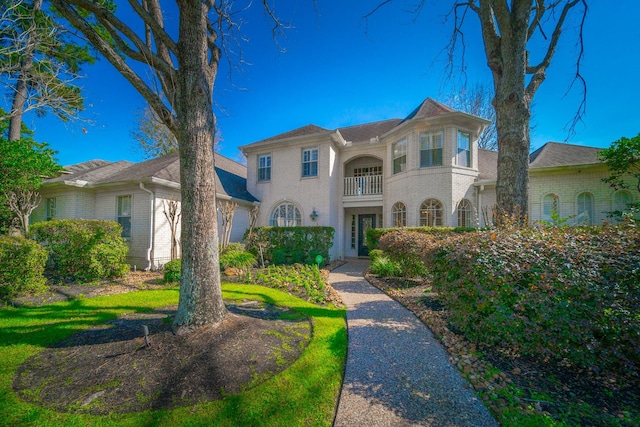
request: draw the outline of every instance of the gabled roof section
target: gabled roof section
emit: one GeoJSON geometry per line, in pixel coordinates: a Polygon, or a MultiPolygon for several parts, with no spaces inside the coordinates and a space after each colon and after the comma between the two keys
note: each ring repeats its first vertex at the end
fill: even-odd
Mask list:
{"type": "Polygon", "coordinates": [[[100,160],[89,161],[64,167],[65,171],[59,176],[45,180],[48,183],[52,182],[81,181],[79,182],[93,183],[101,181],[113,175],[118,173],[132,165],[132,162],[124,161],[112,162],[100,160]]]}
{"type": "Polygon", "coordinates": [[[371,123],[346,127],[337,129],[346,141],[350,141],[355,143],[360,142],[368,142],[373,138],[379,137],[397,126],[402,120],[400,119],[390,119],[371,123]]]}
{"type": "Polygon", "coordinates": [[[316,134],[330,132],[329,130],[313,124],[310,124],[305,126],[265,139],[254,143],[255,144],[266,142],[286,139],[291,138],[316,134]]]}
{"type": "MultiPolygon", "coordinates": [[[[175,152],[161,157],[137,163],[125,161],[111,162],[96,160],[65,167],[68,173],[55,178],[45,180],[45,184],[59,182],[71,184],[80,181],[82,185],[113,184],[128,182],[141,182],[155,179],[180,184],[180,168],[179,153],[175,152]]],[[[216,188],[216,193],[252,202],[259,201],[246,190],[246,167],[218,153],[214,153],[215,158],[216,188]]]]}
{"type": "Polygon", "coordinates": [[[595,164],[602,163],[598,158],[598,152],[602,149],[590,147],[563,143],[552,142],[548,142],[541,147],[530,154],[530,169],[550,167],[555,167],[575,165],[595,164]]]}
{"type": "Polygon", "coordinates": [[[426,98],[423,102],[406,117],[402,122],[405,122],[417,118],[417,119],[435,117],[444,114],[456,112],[457,111],[430,98],[426,98]]]}

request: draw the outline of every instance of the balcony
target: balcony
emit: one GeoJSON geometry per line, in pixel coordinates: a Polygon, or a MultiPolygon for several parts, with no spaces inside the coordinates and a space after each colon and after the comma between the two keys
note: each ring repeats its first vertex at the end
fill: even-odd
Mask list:
{"type": "Polygon", "coordinates": [[[344,196],[361,196],[382,195],[383,191],[383,175],[371,175],[373,176],[351,177],[344,178],[344,196]]]}

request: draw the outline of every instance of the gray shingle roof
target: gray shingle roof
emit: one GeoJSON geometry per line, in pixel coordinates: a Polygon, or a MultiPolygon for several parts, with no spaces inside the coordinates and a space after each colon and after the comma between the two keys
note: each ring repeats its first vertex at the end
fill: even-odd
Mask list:
{"type": "Polygon", "coordinates": [[[426,118],[433,117],[444,114],[450,113],[457,111],[430,98],[426,98],[423,102],[406,117],[402,122],[406,122],[415,118],[426,118]]]}
{"type": "Polygon", "coordinates": [[[265,142],[279,140],[296,137],[305,136],[322,133],[330,132],[330,130],[321,127],[313,124],[311,124],[280,134],[267,138],[257,142],[255,144],[265,142]]]}
{"type": "Polygon", "coordinates": [[[355,143],[360,142],[369,142],[371,139],[382,135],[398,125],[403,120],[399,119],[390,119],[371,123],[340,128],[338,130],[345,140],[355,143]]]}
{"type": "MultiPolygon", "coordinates": [[[[180,184],[179,153],[172,153],[161,157],[137,163],[125,161],[111,162],[100,160],[95,160],[65,167],[66,173],[54,178],[45,180],[44,184],[69,181],[85,181],[91,185],[142,181],[154,178],[180,184]]],[[[215,152],[216,191],[221,194],[251,202],[258,200],[246,190],[246,167],[215,152]]]]}
{"type": "Polygon", "coordinates": [[[478,179],[483,180],[493,180],[497,179],[497,164],[498,152],[484,149],[478,149],[478,168],[479,172],[478,179]]]}
{"type": "Polygon", "coordinates": [[[530,169],[575,165],[594,164],[601,163],[598,157],[598,152],[602,149],[565,143],[549,142],[530,154],[530,169]]]}

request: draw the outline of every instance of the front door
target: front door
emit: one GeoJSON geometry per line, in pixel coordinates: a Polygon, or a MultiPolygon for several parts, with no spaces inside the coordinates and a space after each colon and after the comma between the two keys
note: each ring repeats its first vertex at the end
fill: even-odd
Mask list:
{"type": "Polygon", "coordinates": [[[376,214],[362,214],[358,216],[358,256],[368,256],[369,249],[366,245],[366,230],[370,228],[375,228],[376,214]]]}

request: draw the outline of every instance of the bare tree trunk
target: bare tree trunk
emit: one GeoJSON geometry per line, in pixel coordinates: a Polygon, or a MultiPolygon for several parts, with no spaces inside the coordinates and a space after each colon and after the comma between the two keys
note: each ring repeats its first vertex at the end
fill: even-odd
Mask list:
{"type": "Polygon", "coordinates": [[[35,27],[36,14],[40,12],[42,8],[42,0],[34,0],[32,14],[33,23],[30,29],[28,29],[29,33],[27,37],[26,46],[19,73],[13,98],[9,128],[9,132],[8,137],[9,141],[15,141],[20,139],[23,111],[26,103],[29,77],[33,66],[33,62],[37,40],[37,35],[35,27]]]}
{"type": "Polygon", "coordinates": [[[222,299],[220,280],[213,149],[214,142],[215,118],[212,111],[212,90],[217,68],[209,65],[207,38],[207,16],[204,3],[199,1],[179,0],[180,14],[178,53],[177,103],[176,108],[178,119],[178,138],[180,149],[180,159],[182,218],[182,271],[179,306],[174,324],[180,330],[188,330],[200,325],[216,323],[222,320],[227,312],[222,299]]]}

